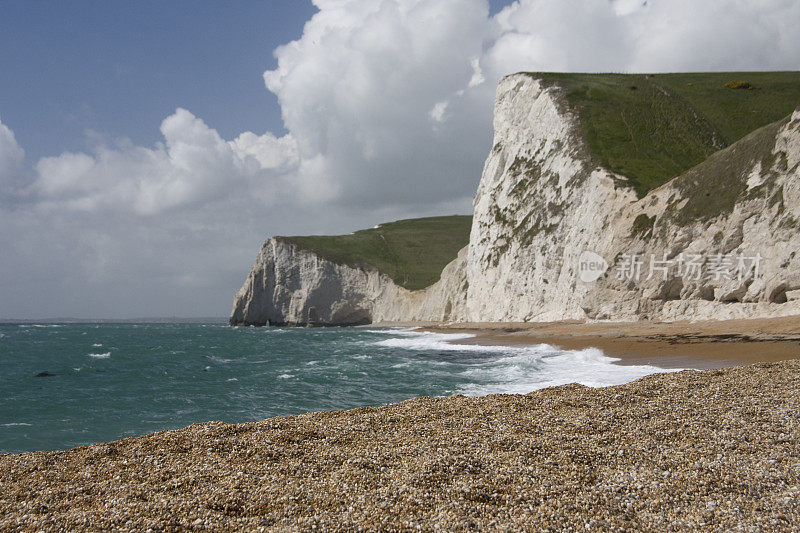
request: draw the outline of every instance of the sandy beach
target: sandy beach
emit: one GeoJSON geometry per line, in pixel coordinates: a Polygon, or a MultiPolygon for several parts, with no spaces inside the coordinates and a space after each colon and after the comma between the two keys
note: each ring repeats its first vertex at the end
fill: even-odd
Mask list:
{"type": "Polygon", "coordinates": [[[607,355],[621,359],[620,364],[649,364],[665,368],[719,368],[759,362],[773,362],[800,358],[800,316],[780,317],[781,318],[693,322],[580,322],[415,324],[422,329],[445,333],[461,332],[475,334],[474,338],[457,341],[463,343],[508,345],[519,344],[548,344],[566,349],[600,348],[607,355]]]}
{"type": "Polygon", "coordinates": [[[800,361],[790,361],[742,367],[651,375],[629,384],[596,390],[573,384],[527,394],[415,399],[388,406],[278,418],[238,426],[212,422],[110,443],[76,448],[69,451],[0,455],[0,530],[68,530],[173,531],[280,530],[544,530],[666,531],[700,528],[716,531],[743,530],[791,531],[800,523],[800,361]]]}

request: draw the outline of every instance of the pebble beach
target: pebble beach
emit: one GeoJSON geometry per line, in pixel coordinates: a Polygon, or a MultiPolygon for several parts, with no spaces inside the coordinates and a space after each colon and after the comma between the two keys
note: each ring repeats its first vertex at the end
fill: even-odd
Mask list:
{"type": "Polygon", "coordinates": [[[169,531],[374,530],[641,530],[790,531],[800,527],[800,360],[728,368],[652,375],[625,385],[596,389],[571,384],[526,394],[476,397],[418,398],[386,406],[276,418],[240,425],[211,422],[119,441],[63,451],[0,455],[0,529],[7,531],[71,530],[169,531]]]}

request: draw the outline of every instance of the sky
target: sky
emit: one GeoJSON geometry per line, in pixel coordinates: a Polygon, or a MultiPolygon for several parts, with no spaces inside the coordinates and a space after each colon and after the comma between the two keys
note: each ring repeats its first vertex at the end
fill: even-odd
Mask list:
{"type": "Polygon", "coordinates": [[[353,0],[198,2],[47,1],[7,0],[0,3],[0,318],[191,316],[226,316],[263,240],[272,235],[344,233],[401,218],[468,212],[491,143],[494,88],[500,76],[520,71],[646,72],[730,70],[795,70],[800,67],[799,0],[680,0],[353,0]]]}

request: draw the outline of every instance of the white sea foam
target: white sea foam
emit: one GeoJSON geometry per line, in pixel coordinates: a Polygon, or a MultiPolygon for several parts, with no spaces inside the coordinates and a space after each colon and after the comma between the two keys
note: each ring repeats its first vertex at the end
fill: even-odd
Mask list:
{"type": "Polygon", "coordinates": [[[292,374],[285,373],[278,376],[279,379],[289,379],[294,377],[294,375],[292,374]]]}
{"type": "Polygon", "coordinates": [[[414,332],[414,328],[394,327],[386,327],[388,328],[374,329],[366,329],[360,330],[367,333],[390,334],[401,334],[405,332],[414,332]]]}
{"type": "Polygon", "coordinates": [[[468,351],[504,353],[516,349],[502,346],[487,346],[460,344],[454,344],[453,341],[463,340],[475,337],[477,335],[465,333],[449,334],[408,330],[396,330],[391,332],[394,337],[373,343],[379,346],[399,348],[411,350],[430,351],[468,351]]]}
{"type": "Polygon", "coordinates": [[[208,359],[215,362],[223,364],[227,364],[235,361],[235,359],[223,358],[215,356],[204,356],[208,359]]]}
{"type": "Polygon", "coordinates": [[[111,356],[111,352],[107,352],[105,353],[92,353],[88,354],[89,357],[101,359],[105,359],[110,357],[111,356]]]}
{"type": "Polygon", "coordinates": [[[1,426],[6,427],[25,426],[31,426],[33,425],[29,423],[15,422],[14,423],[10,423],[0,424],[1,426]]]}
{"type": "Polygon", "coordinates": [[[104,345],[97,343],[91,345],[94,347],[101,347],[104,345]]]}
{"type": "MultiPolygon", "coordinates": [[[[600,387],[623,384],[653,373],[677,371],[681,369],[664,369],[648,365],[626,366],[614,364],[620,360],[606,356],[601,350],[594,348],[579,350],[562,350],[546,344],[527,346],[486,346],[471,344],[459,344],[452,342],[474,337],[470,334],[447,334],[427,332],[394,332],[401,335],[374,343],[375,345],[416,351],[486,353],[487,357],[483,360],[458,363],[463,369],[458,372],[468,383],[451,392],[474,396],[496,393],[507,393],[524,394],[538,389],[570,383],[578,383],[592,387],[600,387]]],[[[435,364],[454,364],[436,361],[435,364]]]]}

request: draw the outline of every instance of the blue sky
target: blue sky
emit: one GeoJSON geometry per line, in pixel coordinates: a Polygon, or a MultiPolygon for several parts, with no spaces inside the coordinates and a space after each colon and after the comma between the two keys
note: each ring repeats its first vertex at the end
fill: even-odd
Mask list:
{"type": "Polygon", "coordinates": [[[228,138],[242,131],[283,131],[276,97],[265,89],[261,73],[275,65],[271,52],[276,46],[301,36],[303,24],[316,11],[309,1],[254,2],[124,1],[82,0],[78,2],[21,0],[3,3],[0,23],[0,111],[3,121],[14,129],[19,142],[33,158],[84,148],[86,129],[114,137],[127,137],[136,143],[149,145],[157,139],[160,122],[178,107],[186,107],[204,118],[228,138]]]}
{"type": "Polygon", "coordinates": [[[726,70],[793,70],[800,67],[799,2],[784,0],[517,0],[288,0],[280,2],[78,1],[3,0],[0,4],[0,318],[188,316],[225,316],[264,239],[272,235],[339,234],[402,218],[471,212],[473,198],[492,139],[492,108],[497,79],[517,71],[646,72],[726,70]]]}
{"type": "MultiPolygon", "coordinates": [[[[132,2],[117,0],[83,0],[76,2],[33,0],[4,1],[0,21],[0,107],[1,119],[15,131],[18,140],[32,159],[85,148],[87,129],[109,137],[127,137],[137,144],[149,145],[158,140],[161,121],[178,107],[187,108],[218,130],[225,139],[244,131],[284,132],[276,96],[265,89],[262,73],[276,65],[271,51],[280,45],[301,36],[303,25],[317,9],[307,0],[212,2],[139,0],[132,2]]],[[[491,11],[496,12],[512,0],[491,0],[491,11]]]]}

